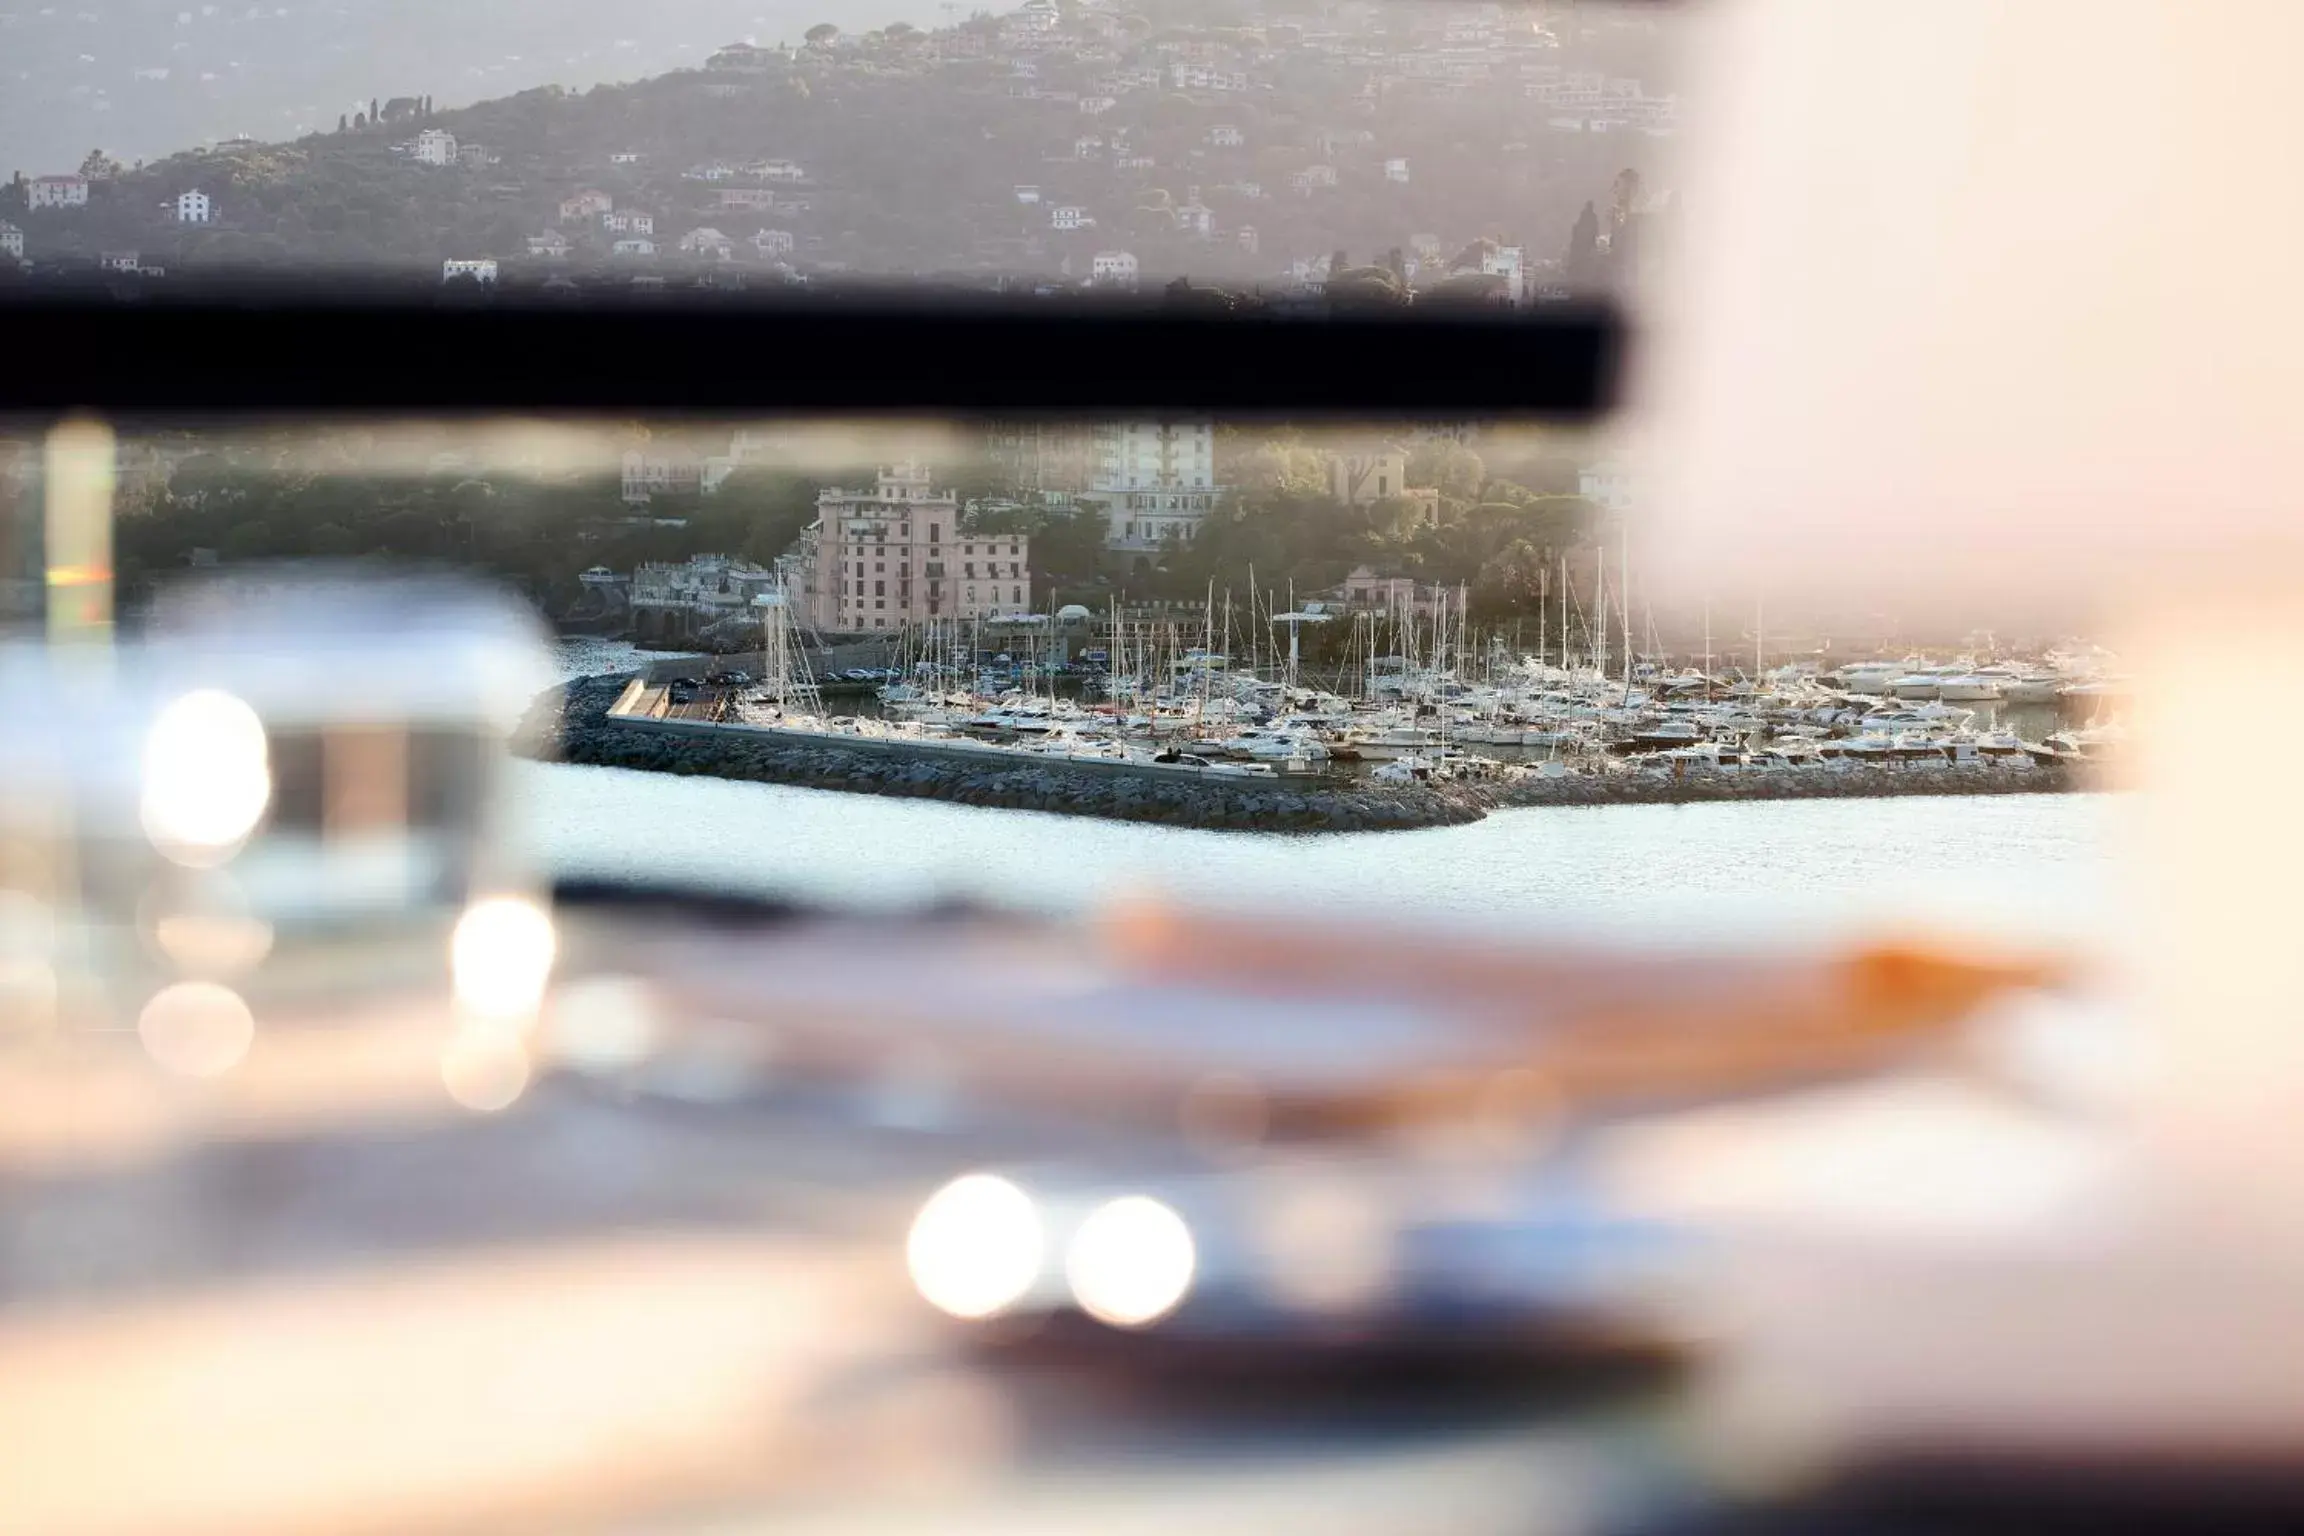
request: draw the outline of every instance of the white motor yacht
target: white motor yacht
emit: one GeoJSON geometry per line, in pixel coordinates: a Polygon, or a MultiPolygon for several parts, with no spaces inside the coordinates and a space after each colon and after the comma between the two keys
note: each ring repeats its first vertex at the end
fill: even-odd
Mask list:
{"type": "Polygon", "coordinates": [[[2054,704],[2071,679],[2062,674],[2044,670],[2030,670],[2014,674],[2002,683],[2002,697],[2007,702],[2021,704],[2054,704]]]}
{"type": "Polygon", "coordinates": [[[1346,733],[1344,741],[1363,758],[1374,760],[1395,760],[1430,751],[1438,747],[1438,731],[1418,726],[1392,725],[1373,728],[1354,728],[1346,733]]]}
{"type": "Polygon", "coordinates": [[[1266,726],[1247,728],[1216,743],[1218,750],[1262,761],[1293,761],[1318,762],[1327,761],[1331,755],[1327,746],[1305,729],[1266,726]]]}
{"type": "Polygon", "coordinates": [[[2004,695],[2001,680],[1984,673],[1979,672],[1947,676],[1940,681],[1936,697],[1945,702],[1988,702],[2000,700],[2004,695]]]}
{"type": "Polygon", "coordinates": [[[1269,778],[1278,776],[1273,766],[1262,762],[1222,762],[1169,748],[1147,755],[1139,755],[1131,759],[1144,766],[1169,771],[1198,773],[1211,776],[1269,778]]]}
{"type": "Polygon", "coordinates": [[[1933,669],[1922,669],[1904,673],[1893,680],[1888,691],[1899,699],[1918,700],[1932,700],[1938,697],[1947,674],[1933,669]]]}
{"type": "Polygon", "coordinates": [[[1890,693],[1897,680],[1911,671],[1909,664],[1902,662],[1862,662],[1849,664],[1832,674],[1841,690],[1853,694],[1878,696],[1890,693]]]}

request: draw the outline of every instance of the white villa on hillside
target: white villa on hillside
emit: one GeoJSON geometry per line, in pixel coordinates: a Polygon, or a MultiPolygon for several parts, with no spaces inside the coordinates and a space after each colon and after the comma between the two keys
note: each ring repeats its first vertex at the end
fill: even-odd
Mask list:
{"type": "Polygon", "coordinates": [[[1128,251],[1115,251],[1098,252],[1092,259],[1090,280],[1093,285],[1121,287],[1133,289],[1137,286],[1139,275],[1139,263],[1137,257],[1128,251]]]}
{"type": "Polygon", "coordinates": [[[719,259],[726,259],[733,254],[733,241],[719,230],[709,227],[699,227],[683,235],[678,242],[678,249],[685,254],[710,256],[719,259]]]}
{"type": "Polygon", "coordinates": [[[35,177],[27,185],[27,207],[32,210],[87,206],[89,199],[89,184],[86,178],[74,174],[35,177]]]}

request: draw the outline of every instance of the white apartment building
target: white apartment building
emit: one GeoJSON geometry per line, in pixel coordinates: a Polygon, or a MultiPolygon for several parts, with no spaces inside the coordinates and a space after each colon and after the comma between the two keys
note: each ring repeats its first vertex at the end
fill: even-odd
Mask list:
{"type": "Polygon", "coordinates": [[[1106,251],[1095,254],[1091,264],[1091,283],[1097,286],[1125,287],[1132,290],[1137,286],[1139,275],[1139,260],[1129,251],[1106,251]]]}
{"type": "Polygon", "coordinates": [[[1409,161],[1401,156],[1386,159],[1385,166],[1385,174],[1387,181],[1395,183],[1407,183],[1411,180],[1409,161]]]}
{"type": "Polygon", "coordinates": [[[763,258],[791,255],[795,251],[796,240],[792,231],[766,228],[756,231],[750,240],[757,254],[763,258]]]}
{"type": "Polygon", "coordinates": [[[1094,222],[1079,205],[1059,205],[1051,210],[1051,228],[1072,231],[1091,226],[1094,222]]]}
{"type": "Polygon", "coordinates": [[[1610,460],[1581,468],[1579,475],[1578,496],[1610,511],[1623,511],[1632,506],[1634,498],[1634,480],[1630,469],[1620,461],[1610,460]]]}
{"type": "Polygon", "coordinates": [[[1506,279],[1505,296],[1507,302],[1515,307],[1527,302],[1527,277],[1524,249],[1518,246],[1503,246],[1483,254],[1481,269],[1484,274],[1501,276],[1506,279]]]}
{"type": "Polygon", "coordinates": [[[460,276],[468,276],[483,284],[494,284],[498,277],[498,262],[491,258],[476,259],[449,259],[442,262],[442,279],[444,283],[460,276]]]}
{"type": "Polygon", "coordinates": [[[607,232],[628,235],[650,236],[655,233],[653,214],[628,209],[617,211],[606,211],[601,214],[602,228],[607,232]]]}
{"type": "Polygon", "coordinates": [[[89,199],[89,184],[86,178],[75,174],[35,177],[27,184],[27,205],[33,210],[87,206],[89,199]]]}
{"type": "Polygon", "coordinates": [[[629,258],[652,257],[657,254],[658,247],[653,239],[643,236],[632,236],[616,240],[611,247],[611,256],[629,258]]]}
{"type": "Polygon", "coordinates": [[[1328,460],[1329,492],[1333,499],[1346,505],[1366,505],[1403,496],[1407,488],[1405,455],[1395,448],[1369,453],[1336,453],[1328,460]]]}
{"type": "Polygon", "coordinates": [[[1244,134],[1237,125],[1226,123],[1212,126],[1207,133],[1207,140],[1213,147],[1236,148],[1244,146],[1244,134]]]}
{"type": "Polygon", "coordinates": [[[1096,430],[1096,463],[1091,488],[1080,499],[1103,509],[1107,519],[1106,547],[1116,550],[1152,551],[1171,539],[1189,541],[1214,508],[1224,489],[1215,483],[1213,422],[1202,419],[1171,421],[1132,420],[1100,424],[1096,430]]]}
{"type": "Polygon", "coordinates": [[[208,195],[197,190],[186,190],[174,200],[174,217],[180,224],[205,224],[211,222],[213,217],[213,204],[208,195]]]}
{"type": "Polygon", "coordinates": [[[802,538],[797,610],[802,622],[816,630],[843,633],[890,629],[934,619],[984,617],[1032,611],[1029,538],[1022,535],[964,535],[959,528],[959,505],[952,492],[936,490],[924,465],[901,463],[879,467],[872,489],[826,488],[818,497],[819,517],[802,538]]]}
{"type": "Polygon", "coordinates": [[[24,235],[21,228],[5,221],[0,221],[0,254],[20,260],[24,254],[24,235]]]}
{"type": "Polygon", "coordinates": [[[411,156],[419,163],[434,166],[447,166],[458,162],[458,146],[454,135],[438,128],[421,130],[414,143],[411,156]]]}

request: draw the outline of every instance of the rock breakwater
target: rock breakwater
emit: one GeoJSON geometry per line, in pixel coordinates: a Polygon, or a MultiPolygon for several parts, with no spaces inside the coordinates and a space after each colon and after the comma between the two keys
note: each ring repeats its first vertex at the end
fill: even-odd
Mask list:
{"type": "Polygon", "coordinates": [[[618,675],[579,679],[538,699],[525,734],[535,755],[573,763],[762,782],[1200,828],[1293,832],[1394,830],[1469,823],[1502,806],[1562,806],[1898,795],[2050,792],[2078,787],[2062,769],[1968,768],[1932,771],[1848,768],[1676,776],[1633,772],[1521,778],[1496,782],[1388,785],[1365,780],[1269,780],[1178,777],[1087,769],[1067,764],[929,756],[868,744],[793,742],[736,730],[677,733],[612,721],[607,717],[627,678],[618,675]]]}

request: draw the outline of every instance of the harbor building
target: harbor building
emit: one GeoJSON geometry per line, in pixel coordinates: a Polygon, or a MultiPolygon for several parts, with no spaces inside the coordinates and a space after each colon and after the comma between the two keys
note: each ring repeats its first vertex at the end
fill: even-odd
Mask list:
{"type": "MultiPolygon", "coordinates": [[[[660,640],[692,638],[717,625],[749,615],[754,597],[780,590],[776,573],[765,567],[722,554],[703,554],[680,563],[649,562],[634,570],[624,595],[634,632],[642,638],[660,640]]],[[[613,607],[617,578],[597,566],[582,576],[589,597],[596,591],[603,610],[613,607]]]]}
{"type": "Polygon", "coordinates": [[[932,620],[982,618],[1032,612],[1029,537],[1019,534],[973,534],[962,531],[958,500],[951,491],[935,489],[928,469],[915,463],[880,466],[871,489],[827,488],[818,495],[819,516],[802,535],[792,565],[802,584],[793,604],[802,623],[819,632],[848,633],[899,628],[932,620]]]}

